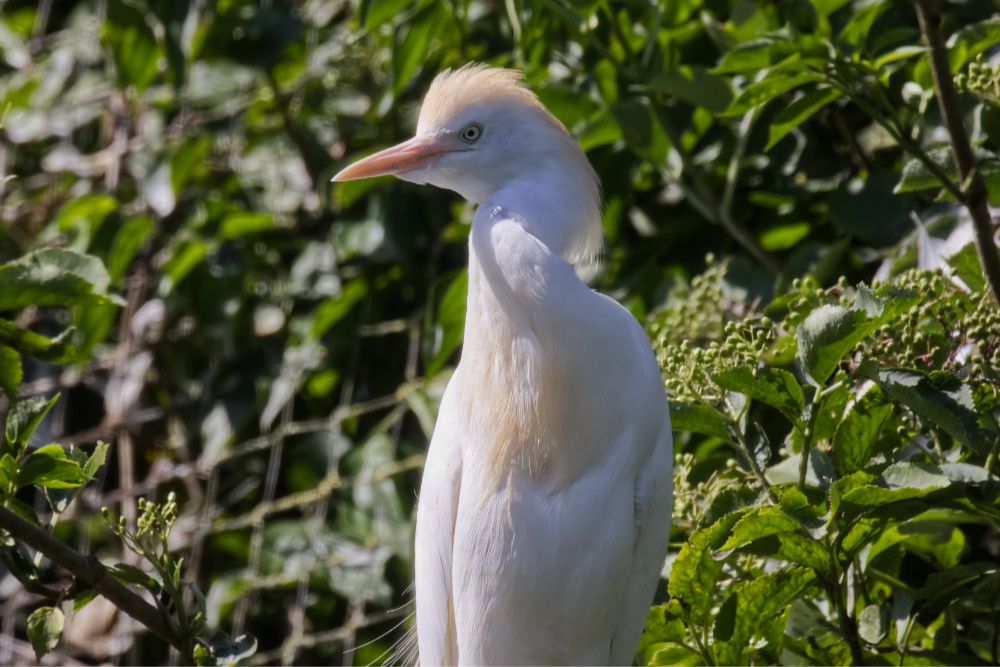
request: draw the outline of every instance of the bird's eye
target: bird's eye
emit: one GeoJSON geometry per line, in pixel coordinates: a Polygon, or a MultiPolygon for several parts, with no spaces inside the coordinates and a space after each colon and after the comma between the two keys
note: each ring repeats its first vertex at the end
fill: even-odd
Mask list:
{"type": "Polygon", "coordinates": [[[483,130],[482,126],[476,123],[471,123],[461,130],[460,136],[463,141],[470,143],[477,141],[482,136],[483,130]]]}

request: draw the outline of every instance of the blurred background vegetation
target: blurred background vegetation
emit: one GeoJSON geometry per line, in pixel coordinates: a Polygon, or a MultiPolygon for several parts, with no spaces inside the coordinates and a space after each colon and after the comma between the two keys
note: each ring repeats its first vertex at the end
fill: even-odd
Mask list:
{"type": "MultiPolygon", "coordinates": [[[[179,513],[170,544],[184,559],[184,576],[205,591],[208,626],[259,640],[251,663],[364,664],[381,660],[409,621],[413,512],[423,455],[462,337],[470,206],[449,193],[388,179],[331,185],[330,176],[354,158],[411,136],[423,93],[438,71],[474,60],[522,69],[528,84],[579,140],[604,183],[606,247],[592,284],[623,302],[642,322],[689,294],[690,280],[710,267],[709,254],[727,259],[714,300],[724,312],[716,322],[687,319],[676,326],[716,326],[767,304],[807,274],[821,287],[891,276],[961,249],[970,238],[966,214],[919,174],[899,188],[909,143],[948,159],[913,6],[903,0],[597,0],[8,0],[0,4],[0,264],[38,248],[62,247],[93,255],[107,266],[114,300],[63,307],[31,306],[3,314],[21,327],[51,337],[73,324],[71,364],[25,361],[21,396],[62,395],[34,438],[90,450],[99,439],[110,443],[107,465],[54,526],[54,535],[87,554],[139,564],[99,517],[103,505],[134,523],[138,497],[161,500],[174,491],[179,513]],[[805,78],[749,96],[744,91],[767,74],[806,65],[813,57],[843,89],[805,78]]],[[[960,75],[961,106],[975,146],[992,152],[1000,145],[1000,95],[989,59],[1000,36],[997,2],[942,2],[952,72],[960,75]]],[[[95,600],[68,623],[63,644],[48,660],[159,664],[178,658],[112,606],[95,600]]],[[[8,575],[0,583],[0,664],[34,660],[24,637],[26,618],[40,600],[8,575]]],[[[681,437],[677,448],[694,453],[696,441],[681,437]]],[[[46,512],[42,494],[21,497],[46,512]]]]}

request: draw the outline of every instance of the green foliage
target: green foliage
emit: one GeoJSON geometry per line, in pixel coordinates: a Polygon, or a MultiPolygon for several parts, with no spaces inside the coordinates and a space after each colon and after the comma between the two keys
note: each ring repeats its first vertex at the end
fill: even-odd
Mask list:
{"type": "Polygon", "coordinates": [[[206,631],[206,600],[199,587],[194,583],[182,577],[183,560],[170,552],[169,539],[178,517],[178,507],[175,495],[171,492],[162,505],[140,498],[138,502],[140,513],[135,531],[130,530],[124,516],[115,519],[107,508],[102,508],[102,514],[111,531],[132,551],[153,567],[153,574],[128,563],[119,563],[109,568],[110,573],[123,584],[133,584],[147,590],[184,644],[182,654],[193,657],[198,665],[234,664],[256,652],[257,642],[252,636],[244,635],[231,639],[223,631],[218,631],[208,640],[199,637],[206,631]],[[184,594],[185,590],[191,593],[196,605],[195,612],[188,609],[184,594]]]}
{"type": "MultiPolygon", "coordinates": [[[[463,335],[466,247],[471,209],[448,194],[388,180],[327,185],[347,161],[411,135],[420,97],[437,71],[475,60],[522,69],[528,84],[580,142],[603,182],[607,247],[594,285],[628,305],[657,342],[678,435],[674,599],[655,607],[639,656],[648,663],[862,661],[994,661],[995,542],[996,388],[1000,318],[989,300],[964,209],[952,205],[958,185],[934,96],[928,60],[911,4],[883,0],[518,2],[362,0],[356,3],[125,1],[6,2],[0,28],[4,224],[0,226],[0,410],[9,407],[0,475],[6,506],[37,522],[36,507],[59,515],[54,535],[118,563],[122,543],[89,516],[101,501],[66,505],[106,457],[109,465],[91,487],[127,518],[138,496],[177,499],[171,552],[143,532],[143,548],[172,567],[120,571],[145,586],[188,590],[188,617],[233,630],[195,648],[203,664],[243,659],[257,637],[260,663],[377,663],[387,658],[410,600],[412,516],[422,456],[463,335]],[[172,574],[182,557],[205,594],[204,603],[172,574]],[[52,390],[61,392],[60,408],[42,416],[52,390]],[[48,440],[76,443],[57,451],[48,440]]],[[[990,202],[1000,203],[997,20],[989,3],[940,3],[949,65],[990,202]]],[[[4,535],[4,565],[30,590],[58,600],[50,566],[4,535]]],[[[135,654],[151,665],[168,660],[165,646],[136,636],[135,654]]],[[[91,663],[123,658],[90,653],[97,641],[71,648],[91,663]]],[[[17,609],[18,633],[33,610],[17,609]]]]}
{"type": "Polygon", "coordinates": [[[969,330],[970,311],[981,311],[976,319],[996,320],[1000,309],[982,293],[963,291],[940,272],[910,272],[891,283],[822,290],[807,282],[768,308],[774,318],[759,314],[726,324],[721,340],[706,340],[698,347],[672,341],[672,327],[704,294],[717,290],[725,271],[715,268],[708,273],[716,288],[704,284],[653,318],[673,408],[682,407],[677,429],[710,437],[688,437],[682,448],[700,455],[683,454],[677,470],[677,526],[687,537],[670,571],[670,604],[653,609],[640,652],[645,664],[748,664],[793,660],[840,664],[920,657],[927,664],[990,661],[1000,638],[988,622],[975,622],[975,608],[997,614],[991,581],[1000,579],[996,561],[973,541],[983,526],[1000,527],[997,408],[1000,403],[1000,366],[993,360],[1000,345],[995,328],[969,330]],[[895,346],[892,339],[915,340],[932,316],[947,320],[934,330],[934,371],[896,367],[900,362],[922,363],[921,355],[898,356],[914,344],[895,346]],[[818,626],[804,639],[790,619],[808,607],[818,626]],[[728,447],[736,460],[705,466],[728,447]],[[971,623],[962,638],[947,629],[971,623]],[[798,349],[795,365],[786,350],[798,349]],[[899,631],[890,632],[890,617],[899,631]]]}

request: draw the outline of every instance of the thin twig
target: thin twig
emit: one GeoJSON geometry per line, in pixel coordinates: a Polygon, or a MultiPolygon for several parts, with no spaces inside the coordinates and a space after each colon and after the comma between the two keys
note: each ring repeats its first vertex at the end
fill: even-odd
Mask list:
{"type": "Polygon", "coordinates": [[[928,47],[928,56],[938,105],[942,118],[951,138],[950,146],[958,174],[961,194],[959,201],[969,209],[975,231],[976,247],[984,274],[995,299],[1000,303],[1000,258],[993,234],[993,226],[987,204],[987,192],[983,178],[976,168],[974,156],[958,105],[958,100],[945,47],[940,32],[941,16],[933,0],[915,0],[916,11],[922,34],[928,47]]]}
{"type": "MultiPolygon", "coordinates": [[[[4,507],[0,507],[0,528],[8,532],[15,538],[42,553],[52,561],[72,574],[81,586],[94,589],[117,607],[142,624],[159,637],[181,652],[186,644],[157,608],[132,592],[111,575],[95,556],[86,556],[4,507]]],[[[192,656],[184,656],[187,660],[192,656]]]]}
{"type": "Polygon", "coordinates": [[[713,221],[720,223],[732,237],[759,262],[774,274],[781,273],[781,264],[777,258],[760,246],[756,239],[733,219],[729,212],[722,207],[691,155],[684,149],[679,136],[666,114],[664,100],[659,96],[652,96],[651,99],[655,117],[681,159],[685,173],[711,213],[713,221]]]}

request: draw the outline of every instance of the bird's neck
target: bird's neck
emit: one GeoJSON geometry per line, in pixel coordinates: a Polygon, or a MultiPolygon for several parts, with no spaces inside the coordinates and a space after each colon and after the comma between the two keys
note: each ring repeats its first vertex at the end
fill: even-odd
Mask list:
{"type": "Polygon", "coordinates": [[[551,420],[559,418],[561,406],[549,403],[565,393],[561,387],[566,370],[560,367],[562,338],[570,334],[565,329],[567,309],[594,295],[575,274],[565,256],[573,241],[563,229],[589,215],[599,216],[595,203],[592,210],[584,210],[577,201],[561,210],[553,202],[546,202],[533,183],[499,192],[482,204],[474,218],[470,238],[469,287],[462,370],[482,383],[481,394],[467,396],[471,425],[489,444],[485,459],[490,470],[487,478],[498,484],[513,470],[535,477],[550,471],[551,420]],[[477,395],[504,397],[504,403],[485,410],[476,404],[477,395]]]}

